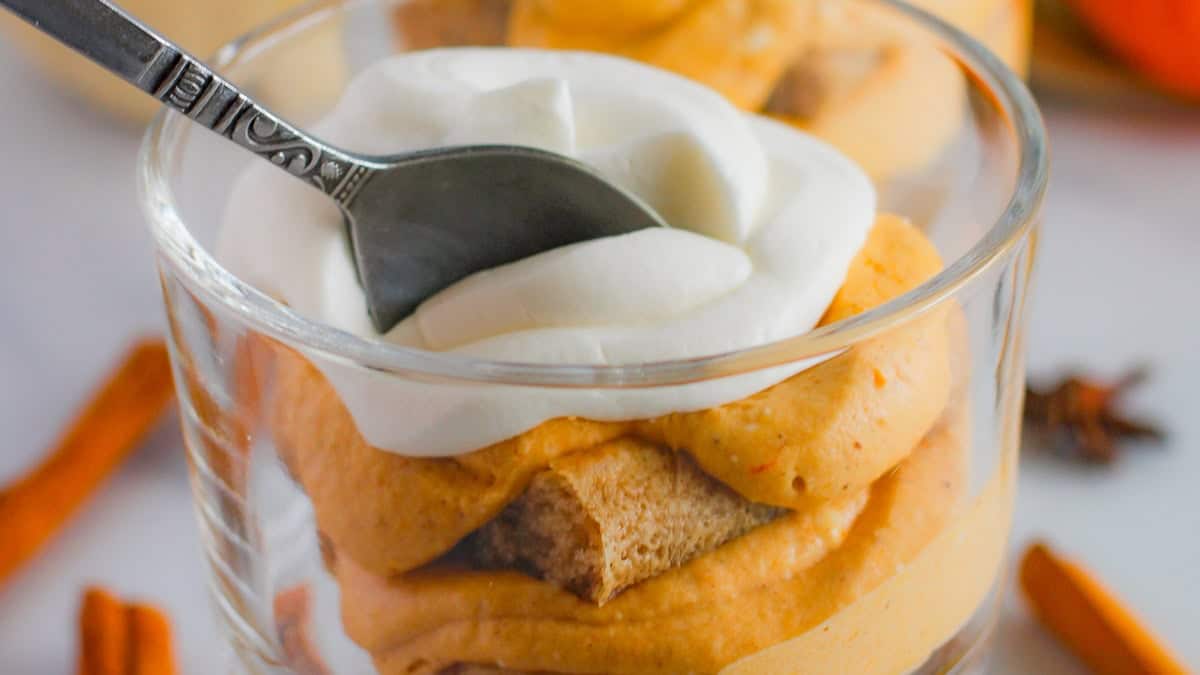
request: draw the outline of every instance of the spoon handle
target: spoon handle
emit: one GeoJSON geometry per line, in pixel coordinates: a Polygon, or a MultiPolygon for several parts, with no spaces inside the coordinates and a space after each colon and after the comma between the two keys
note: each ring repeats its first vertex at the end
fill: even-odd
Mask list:
{"type": "Polygon", "coordinates": [[[107,0],[0,0],[0,6],[6,7],[29,23],[184,115],[262,157],[328,194],[345,208],[374,169],[372,165],[329,146],[283,121],[188,53],[107,0]]]}

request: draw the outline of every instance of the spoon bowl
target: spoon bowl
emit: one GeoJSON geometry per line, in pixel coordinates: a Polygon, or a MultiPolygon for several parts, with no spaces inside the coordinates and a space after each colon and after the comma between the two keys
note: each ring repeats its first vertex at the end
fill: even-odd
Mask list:
{"type": "Polygon", "coordinates": [[[375,172],[344,209],[358,271],[373,323],[382,332],[410,313],[425,299],[475,271],[488,269],[572,243],[632,232],[661,224],[652,210],[581,163],[558,154],[517,146],[465,146],[405,155],[375,172]]]}

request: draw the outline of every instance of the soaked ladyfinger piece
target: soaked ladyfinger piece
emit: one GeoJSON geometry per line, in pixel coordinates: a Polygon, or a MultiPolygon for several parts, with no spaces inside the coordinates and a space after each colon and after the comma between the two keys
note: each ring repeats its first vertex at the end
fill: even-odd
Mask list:
{"type": "Polygon", "coordinates": [[[701,471],[688,456],[634,439],[622,439],[563,457],[535,476],[525,493],[475,536],[476,558],[488,567],[518,567],[601,605],[625,588],[678,566],[781,515],[785,510],[749,501],[701,471]]]}

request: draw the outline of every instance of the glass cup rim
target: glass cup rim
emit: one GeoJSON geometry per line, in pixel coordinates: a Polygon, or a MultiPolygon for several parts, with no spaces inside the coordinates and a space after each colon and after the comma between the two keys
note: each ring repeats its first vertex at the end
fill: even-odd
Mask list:
{"type": "MultiPolygon", "coordinates": [[[[1033,227],[1045,194],[1049,168],[1043,123],[1031,93],[1017,75],[977,40],[939,17],[904,0],[868,0],[892,9],[923,27],[952,49],[949,53],[989,96],[1008,123],[1017,142],[1017,181],[1004,210],[980,240],[931,279],[900,296],[860,314],[791,337],[764,344],[710,356],[620,365],[583,365],[506,362],[400,346],[356,335],[301,315],[244,282],[220,265],[193,237],[176,206],[170,178],[183,142],[192,128],[189,120],[163,106],[147,129],[138,158],[137,173],[140,202],[161,255],[178,271],[187,289],[217,303],[225,311],[265,335],[342,362],[410,378],[549,387],[652,387],[683,384],[736,375],[797,361],[831,355],[929,311],[982,274],[1018,246],[1033,227]]],[[[268,45],[287,29],[309,25],[352,8],[387,0],[315,0],[255,29],[221,48],[210,61],[216,69],[225,68],[258,45],[268,45]]]]}

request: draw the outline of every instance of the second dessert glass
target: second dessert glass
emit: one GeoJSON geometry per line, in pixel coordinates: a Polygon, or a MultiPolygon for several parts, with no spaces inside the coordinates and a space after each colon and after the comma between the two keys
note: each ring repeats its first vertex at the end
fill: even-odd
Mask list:
{"type": "MultiPolygon", "coordinates": [[[[156,238],[194,494],[219,614],[236,656],[236,673],[620,672],[841,673],[962,672],[981,663],[996,608],[1013,499],[1024,374],[1024,309],[1047,166],[1037,109],[1015,75],[970,37],[923,11],[889,0],[722,2],[686,10],[686,2],[616,3],[600,19],[567,2],[347,0],[316,3],[222,50],[213,65],[301,125],[322,116],[346,82],[364,67],[397,51],[457,44],[512,44],[611,51],[682,72],[718,89],[743,107],[777,116],[827,139],[861,164],[876,181],[881,210],[912,222],[882,216],[822,325],[806,335],[709,358],[600,367],[498,363],[394,347],[310,321],[231,275],[211,256],[230,185],[246,161],[175,115],[160,115],[148,133],[138,172],[145,206],[156,238]],[[480,564],[469,549],[521,501],[541,471],[573,475],[567,458],[656,458],[677,451],[706,493],[770,504],[764,524],[598,604],[528,574],[480,564]],[[636,389],[668,395],[811,361],[819,364],[731,406],[623,423],[554,420],[509,442],[453,459],[410,459],[370,447],[345,404],[402,387],[433,425],[465,423],[435,406],[440,397],[463,392],[516,401],[531,393],[603,396],[636,389]],[[263,86],[282,77],[326,78],[325,86],[291,90],[263,86]],[[604,28],[613,19],[654,22],[653,38],[628,38],[627,24],[604,28]],[[705,12],[737,11],[739,22],[715,20],[705,12]],[[303,65],[277,57],[305,50],[303,65]]],[[[981,16],[1022,16],[1021,3],[966,2],[981,16]]],[[[518,538],[509,558],[535,558],[530,540],[518,538]]]]}

